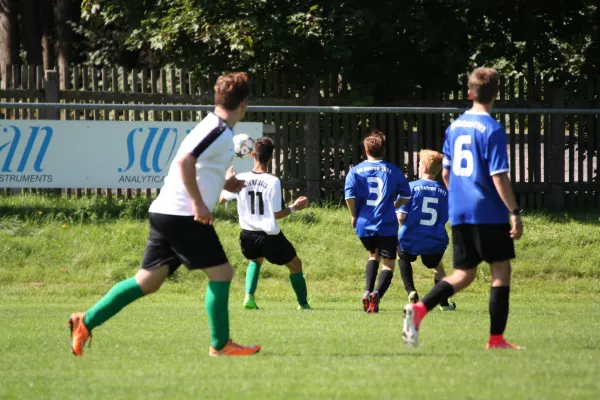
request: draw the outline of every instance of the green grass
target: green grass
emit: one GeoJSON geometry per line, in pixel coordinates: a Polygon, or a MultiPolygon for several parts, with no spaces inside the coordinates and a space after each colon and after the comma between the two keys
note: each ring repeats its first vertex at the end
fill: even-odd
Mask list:
{"type": "MultiPolygon", "coordinates": [[[[525,352],[482,351],[489,327],[487,308],[489,269],[481,267],[475,284],[455,297],[459,310],[449,313],[433,312],[423,324],[420,349],[406,349],[401,340],[402,307],[406,298],[397,275],[378,315],[364,315],[360,310],[365,254],[350,227],[346,211],[333,208],[310,209],[293,215],[282,223],[285,234],[296,246],[303,261],[314,311],[297,312],[285,268],[268,265],[262,269],[257,296],[259,311],[242,310],[245,263],[238,247],[238,231],[234,209],[219,208],[217,228],[233,266],[238,270],[231,290],[231,335],[242,343],[260,343],[264,349],[257,357],[237,359],[212,359],[208,357],[208,329],[203,300],[205,279],[202,273],[179,270],[156,295],[139,300],[96,331],[93,343],[80,360],[68,353],[69,339],[65,323],[69,313],[89,307],[117,281],[134,274],[139,265],[148,229],[145,215],[146,199],[127,201],[53,199],[31,196],[0,199],[0,398],[361,398],[458,398],[463,399],[596,398],[600,392],[600,302],[599,239],[598,214],[540,214],[525,216],[526,237],[518,243],[507,338],[528,348],[525,352]]],[[[433,285],[430,273],[418,263],[414,263],[417,286],[423,294],[433,285]]]]}

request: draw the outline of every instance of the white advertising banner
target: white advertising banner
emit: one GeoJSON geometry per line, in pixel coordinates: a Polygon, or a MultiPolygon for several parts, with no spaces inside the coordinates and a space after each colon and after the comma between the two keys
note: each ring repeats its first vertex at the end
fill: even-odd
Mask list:
{"type": "MultiPolygon", "coordinates": [[[[198,122],[91,121],[17,120],[0,120],[0,187],[29,188],[158,188],[162,186],[170,165],[182,141],[198,122]]],[[[262,136],[263,123],[237,123],[234,129],[235,134],[244,133],[255,139],[262,136]]],[[[251,157],[244,159],[235,157],[233,165],[237,173],[250,170],[253,165],[251,157]]]]}

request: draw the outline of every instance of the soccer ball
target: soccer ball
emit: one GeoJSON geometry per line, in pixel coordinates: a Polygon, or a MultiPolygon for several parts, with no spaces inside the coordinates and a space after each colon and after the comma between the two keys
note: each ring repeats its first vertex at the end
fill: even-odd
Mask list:
{"type": "Polygon", "coordinates": [[[254,146],[254,142],[252,138],[246,134],[238,134],[233,137],[235,155],[240,158],[245,158],[249,156],[252,151],[254,146]]]}

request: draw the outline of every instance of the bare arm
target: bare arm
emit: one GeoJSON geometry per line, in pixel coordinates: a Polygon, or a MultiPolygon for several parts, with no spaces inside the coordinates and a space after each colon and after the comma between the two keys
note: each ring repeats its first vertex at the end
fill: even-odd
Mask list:
{"type": "Polygon", "coordinates": [[[394,203],[394,207],[396,208],[400,207],[408,202],[411,199],[408,199],[400,197],[400,198],[395,201],[394,203]]]}
{"type": "Polygon", "coordinates": [[[354,198],[350,198],[345,200],[351,215],[351,224],[354,229],[356,226],[356,217],[355,200],[354,198]]]}
{"type": "MultiPolygon", "coordinates": [[[[517,210],[518,206],[515,197],[513,193],[511,184],[507,173],[501,173],[492,176],[495,187],[500,197],[509,211],[517,210]]],[[[523,227],[520,215],[511,215],[511,237],[518,240],[522,234],[523,227]]]]}
{"type": "Polygon", "coordinates": [[[295,200],[291,207],[286,207],[286,208],[274,213],[274,215],[276,219],[280,219],[285,217],[291,214],[295,211],[299,211],[304,209],[308,207],[309,202],[307,198],[304,196],[302,196],[295,200]],[[292,210],[292,206],[294,210],[293,212],[292,210]]]}
{"type": "Polygon", "coordinates": [[[398,221],[401,227],[404,223],[405,223],[407,215],[406,213],[400,212],[396,214],[397,216],[398,221]]]}
{"type": "Polygon", "coordinates": [[[442,171],[442,177],[445,185],[448,190],[449,188],[450,170],[445,168],[443,168],[442,171]]]}
{"type": "Polygon", "coordinates": [[[214,219],[210,212],[203,201],[196,179],[196,170],[195,166],[196,162],[196,158],[191,154],[186,154],[177,161],[181,178],[189,197],[192,201],[195,220],[204,224],[213,224],[214,219]]]}

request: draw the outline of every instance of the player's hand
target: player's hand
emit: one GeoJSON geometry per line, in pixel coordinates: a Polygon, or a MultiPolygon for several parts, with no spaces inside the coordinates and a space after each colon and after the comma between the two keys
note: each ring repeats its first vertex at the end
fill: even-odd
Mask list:
{"type": "Polygon", "coordinates": [[[214,221],[214,218],[204,203],[198,203],[194,202],[192,206],[194,215],[194,220],[200,223],[212,225],[214,221]]]}
{"type": "Polygon", "coordinates": [[[511,215],[511,229],[510,234],[512,239],[516,240],[520,239],[523,233],[523,225],[522,220],[520,215],[511,215]]]}
{"type": "Polygon", "coordinates": [[[309,203],[308,197],[302,196],[300,197],[294,201],[293,206],[294,207],[296,211],[302,210],[308,207],[309,203]]]}
{"type": "Polygon", "coordinates": [[[351,217],[351,222],[352,228],[356,228],[356,217],[351,217]]]}
{"type": "Polygon", "coordinates": [[[233,193],[237,193],[241,191],[245,186],[245,181],[236,179],[235,172],[231,171],[232,175],[227,178],[228,177],[226,173],[226,181],[224,187],[224,189],[228,191],[233,193]]]}

